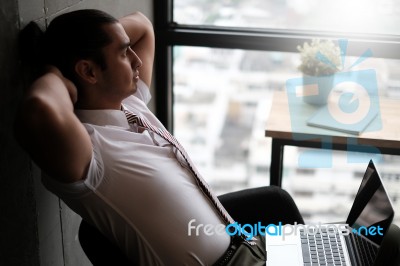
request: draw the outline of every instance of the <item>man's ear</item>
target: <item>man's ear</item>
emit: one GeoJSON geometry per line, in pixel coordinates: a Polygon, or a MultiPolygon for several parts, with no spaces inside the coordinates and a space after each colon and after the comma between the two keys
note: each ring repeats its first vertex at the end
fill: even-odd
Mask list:
{"type": "Polygon", "coordinates": [[[95,69],[95,65],[92,61],[88,60],[79,60],[75,65],[75,70],[79,77],[85,82],[87,82],[91,84],[95,84],[97,82],[97,78],[95,69]]]}

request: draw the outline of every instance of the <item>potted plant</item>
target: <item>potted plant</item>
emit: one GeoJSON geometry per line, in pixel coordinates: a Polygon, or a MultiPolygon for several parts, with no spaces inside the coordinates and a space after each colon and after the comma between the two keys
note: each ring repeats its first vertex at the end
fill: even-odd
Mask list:
{"type": "Polygon", "coordinates": [[[340,70],[341,62],[340,50],[338,46],[335,45],[333,41],[314,39],[309,43],[306,42],[301,46],[296,47],[300,53],[301,64],[297,67],[303,74],[303,88],[307,85],[318,84],[318,94],[306,95],[303,98],[305,102],[316,105],[321,105],[325,104],[330,91],[332,89],[335,73],[340,70]]]}

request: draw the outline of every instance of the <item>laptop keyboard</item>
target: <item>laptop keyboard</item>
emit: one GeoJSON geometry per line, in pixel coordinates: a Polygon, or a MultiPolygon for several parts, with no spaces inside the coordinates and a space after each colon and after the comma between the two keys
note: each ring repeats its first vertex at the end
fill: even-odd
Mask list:
{"type": "Polygon", "coordinates": [[[378,252],[378,248],[368,241],[363,238],[357,234],[352,234],[353,236],[354,244],[357,248],[362,265],[369,266],[369,265],[373,265],[374,262],[378,252]]]}
{"type": "Polygon", "coordinates": [[[302,247],[303,258],[304,266],[325,265],[346,265],[344,254],[342,244],[340,240],[340,235],[333,230],[327,231],[330,229],[321,228],[319,232],[313,232],[310,228],[306,231],[300,228],[300,235],[302,247]]]}

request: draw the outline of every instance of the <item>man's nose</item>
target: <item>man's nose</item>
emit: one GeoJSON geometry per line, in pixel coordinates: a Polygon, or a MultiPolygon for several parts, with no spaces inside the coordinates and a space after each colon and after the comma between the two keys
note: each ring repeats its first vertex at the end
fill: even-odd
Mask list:
{"type": "Polygon", "coordinates": [[[131,53],[131,62],[132,62],[131,64],[133,69],[140,68],[142,66],[142,62],[141,60],[135,52],[129,47],[129,49],[131,53]]]}

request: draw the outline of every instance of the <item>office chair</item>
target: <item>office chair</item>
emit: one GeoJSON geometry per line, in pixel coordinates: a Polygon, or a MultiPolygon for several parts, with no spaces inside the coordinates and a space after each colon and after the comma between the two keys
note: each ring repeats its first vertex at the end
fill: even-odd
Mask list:
{"type": "Polygon", "coordinates": [[[136,264],[130,262],[123,252],[115,245],[104,236],[98,229],[86,222],[87,221],[82,220],[79,227],[78,236],[80,244],[84,252],[90,261],[94,266],[109,266],[113,265],[124,266],[132,266],[136,264]]]}

